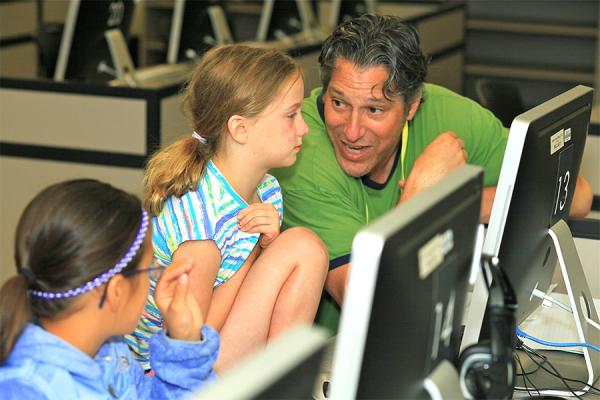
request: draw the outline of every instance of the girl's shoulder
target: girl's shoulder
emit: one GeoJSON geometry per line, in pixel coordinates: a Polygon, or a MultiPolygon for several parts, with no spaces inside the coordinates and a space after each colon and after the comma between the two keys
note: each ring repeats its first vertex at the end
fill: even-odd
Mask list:
{"type": "Polygon", "coordinates": [[[279,188],[280,186],[278,181],[274,176],[267,173],[263,178],[257,187],[259,191],[271,189],[275,187],[279,188]]]}
{"type": "Polygon", "coordinates": [[[230,202],[230,190],[228,184],[220,174],[216,174],[207,168],[200,178],[196,188],[187,192],[180,196],[171,196],[167,198],[163,210],[158,218],[164,218],[170,214],[180,215],[181,214],[190,214],[190,212],[203,209],[212,212],[218,209],[220,204],[230,202]]]}
{"type": "Polygon", "coordinates": [[[281,198],[281,188],[279,183],[277,179],[273,176],[269,174],[265,174],[265,175],[257,187],[257,191],[260,197],[263,202],[268,202],[273,203],[281,198]]]}

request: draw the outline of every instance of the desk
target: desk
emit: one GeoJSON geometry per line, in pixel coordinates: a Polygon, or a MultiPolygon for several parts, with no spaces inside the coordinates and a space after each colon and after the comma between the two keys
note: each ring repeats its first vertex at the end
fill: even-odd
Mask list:
{"type": "MultiPolygon", "coordinates": [[[[548,360],[559,372],[564,377],[584,380],[588,377],[583,356],[559,351],[542,350],[540,353],[549,359],[548,360]]],[[[560,379],[541,369],[537,369],[537,365],[528,357],[524,351],[518,350],[517,354],[521,362],[524,371],[530,372],[537,371],[527,376],[537,388],[551,388],[562,391],[567,390],[560,379]]],[[[529,397],[526,391],[514,391],[513,398],[529,397]]],[[[575,382],[569,382],[569,385],[575,390],[582,388],[586,386],[575,382]]],[[[522,377],[517,377],[515,384],[516,387],[525,387],[524,382],[522,377]]],[[[586,394],[583,398],[597,398],[597,396],[586,394]]],[[[531,396],[538,395],[533,388],[530,392],[531,396]]],[[[517,362],[517,373],[521,373],[522,370],[517,362]]],[[[528,381],[527,386],[532,388],[530,381],[528,381]]],[[[545,368],[549,368],[547,364],[545,368]]]]}
{"type": "Polygon", "coordinates": [[[154,89],[137,89],[51,81],[2,78],[0,82],[0,207],[0,282],[14,273],[13,251],[13,238],[17,220],[28,201],[45,186],[62,180],[85,177],[103,180],[127,191],[140,195],[144,164],[147,157],[161,144],[173,141],[178,135],[190,133],[190,129],[181,110],[180,84],[154,89]]]}
{"type": "MultiPolygon", "coordinates": [[[[14,273],[13,248],[14,232],[19,216],[30,199],[46,186],[64,180],[85,177],[98,179],[140,196],[142,191],[143,168],[148,157],[158,148],[174,141],[183,135],[189,135],[192,131],[183,112],[181,91],[182,82],[144,88],[115,87],[104,85],[17,78],[0,78],[0,209],[0,284],[14,273]]],[[[319,43],[287,49],[305,70],[305,79],[308,89],[318,85],[317,58],[321,47],[319,43]]]]}

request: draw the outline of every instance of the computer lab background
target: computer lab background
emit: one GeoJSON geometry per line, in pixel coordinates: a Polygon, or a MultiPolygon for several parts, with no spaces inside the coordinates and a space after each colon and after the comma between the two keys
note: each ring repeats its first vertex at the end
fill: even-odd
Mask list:
{"type": "MultiPolygon", "coordinates": [[[[0,283],[16,272],[13,257],[13,237],[18,217],[29,200],[42,188],[57,181],[81,177],[93,177],[140,195],[144,161],[158,147],[167,144],[190,131],[181,108],[181,82],[151,89],[114,87],[66,81],[58,83],[52,80],[58,51],[69,4],[69,0],[1,0],[0,5],[0,283]]],[[[447,87],[480,102],[495,112],[508,127],[512,117],[579,84],[592,86],[596,89],[595,105],[580,173],[590,182],[594,193],[593,210],[587,221],[575,221],[578,250],[594,297],[600,297],[600,174],[600,9],[598,0],[415,1],[374,1],[377,13],[399,15],[418,27],[424,49],[432,58],[427,80],[447,87]]],[[[174,0],[138,0],[136,4],[126,42],[135,67],[141,70],[166,63],[174,0]]],[[[207,1],[222,6],[235,41],[254,40],[262,1],[207,1]]],[[[318,39],[309,43],[296,42],[284,48],[301,61],[304,71],[307,92],[319,84],[317,61],[320,43],[318,39]]],[[[327,30],[331,0],[310,1],[318,25],[314,29],[327,30]]]]}

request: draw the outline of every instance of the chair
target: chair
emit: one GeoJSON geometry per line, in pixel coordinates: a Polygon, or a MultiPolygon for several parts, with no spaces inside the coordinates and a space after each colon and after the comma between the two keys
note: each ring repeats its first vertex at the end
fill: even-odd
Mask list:
{"type": "Polygon", "coordinates": [[[517,86],[507,81],[484,79],[480,79],[475,82],[475,88],[478,100],[483,106],[492,111],[505,127],[510,127],[513,119],[526,110],[523,104],[519,90],[517,86]]]}

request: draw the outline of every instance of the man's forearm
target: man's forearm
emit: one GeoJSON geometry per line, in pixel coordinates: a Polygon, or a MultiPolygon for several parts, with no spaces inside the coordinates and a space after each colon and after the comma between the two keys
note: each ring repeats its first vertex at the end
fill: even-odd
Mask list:
{"type": "Polygon", "coordinates": [[[482,198],[480,214],[480,222],[485,224],[489,223],[490,216],[493,203],[495,196],[496,190],[496,186],[491,186],[489,187],[484,187],[482,194],[482,198]]]}
{"type": "Polygon", "coordinates": [[[586,217],[589,213],[591,209],[593,198],[593,193],[591,187],[584,177],[579,176],[577,180],[572,203],[571,202],[570,215],[571,217],[575,217],[582,218],[586,217]]]}

